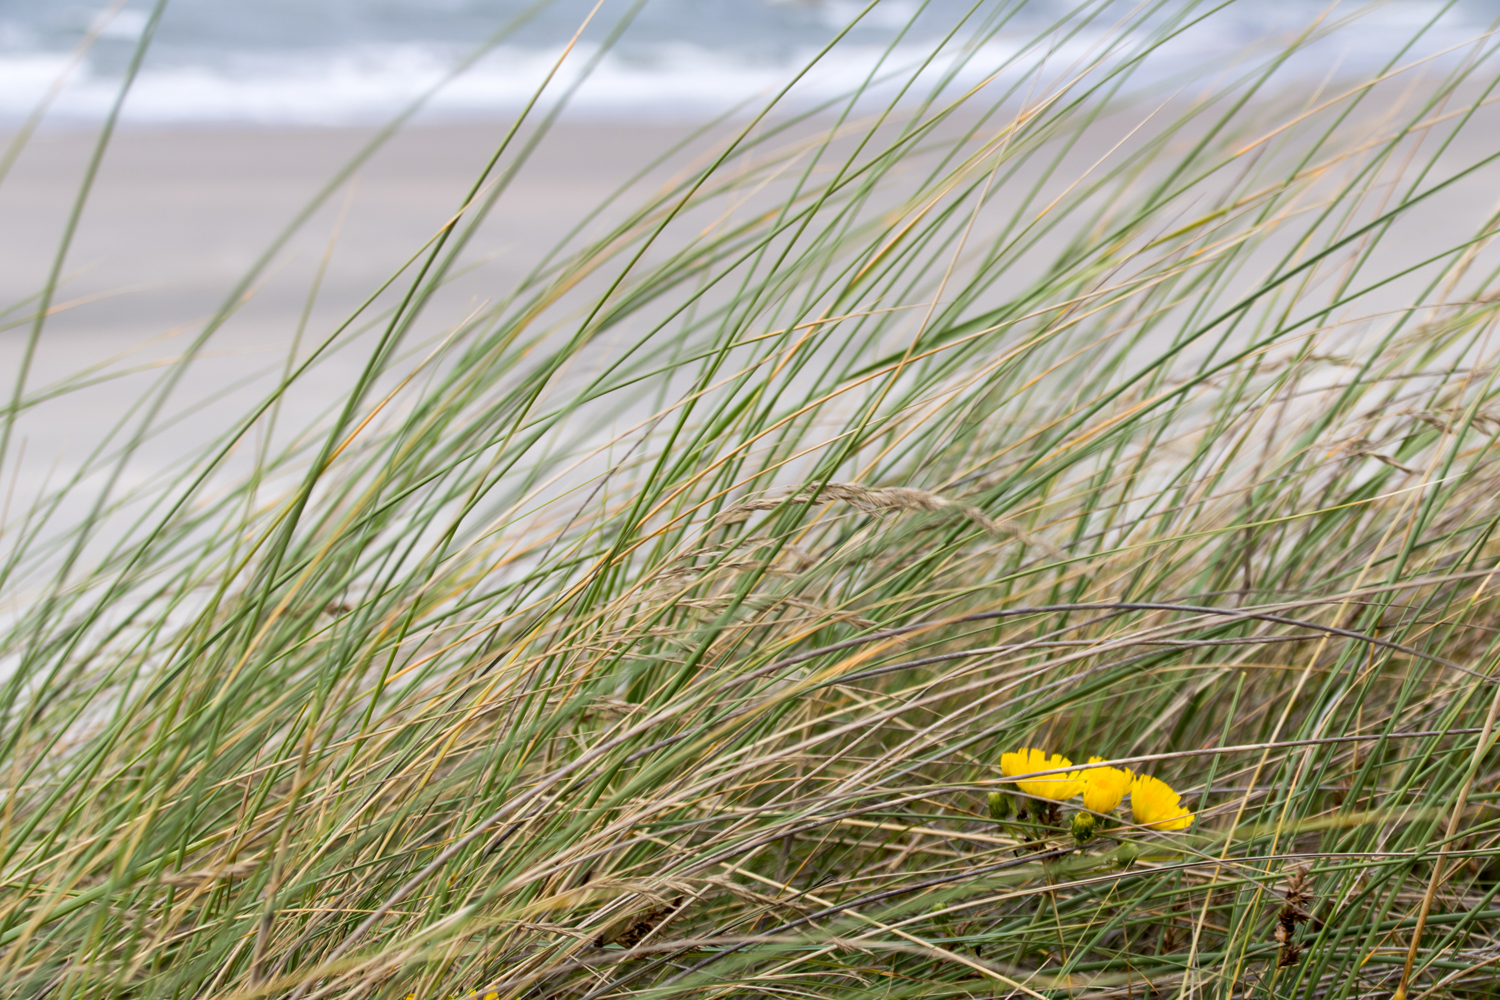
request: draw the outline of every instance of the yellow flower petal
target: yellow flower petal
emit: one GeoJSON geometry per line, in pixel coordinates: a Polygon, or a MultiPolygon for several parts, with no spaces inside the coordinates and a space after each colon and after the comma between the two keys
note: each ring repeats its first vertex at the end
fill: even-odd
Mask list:
{"type": "Polygon", "coordinates": [[[1135,822],[1150,829],[1163,830],[1181,830],[1190,826],[1195,815],[1185,810],[1180,803],[1180,795],[1164,782],[1154,777],[1141,775],[1135,777],[1131,785],[1131,810],[1135,822]]]}
{"type": "MultiPolygon", "coordinates": [[[[1063,801],[1077,796],[1083,789],[1083,781],[1080,772],[1075,771],[1068,774],[1051,775],[1016,782],[1020,791],[1026,794],[1056,801],[1063,801]]],[[[1047,755],[1044,751],[1032,748],[1025,748],[1016,752],[1002,754],[1001,763],[1002,771],[1007,777],[1073,766],[1072,761],[1058,754],[1047,755]]]]}
{"type": "MultiPolygon", "coordinates": [[[[1084,807],[1092,812],[1107,813],[1115,809],[1130,788],[1133,776],[1129,770],[1110,767],[1088,768],[1081,772],[1083,786],[1082,791],[1084,807]]],[[[1091,756],[1088,763],[1099,763],[1104,758],[1091,756]]]]}

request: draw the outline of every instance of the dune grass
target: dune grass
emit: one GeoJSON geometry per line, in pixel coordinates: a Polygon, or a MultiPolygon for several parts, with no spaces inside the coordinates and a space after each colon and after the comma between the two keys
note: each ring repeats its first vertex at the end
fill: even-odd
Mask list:
{"type": "MultiPolygon", "coordinates": [[[[1189,997],[1491,996],[1500,977],[1500,762],[1496,758],[1497,401],[1493,216],[1493,39],[1429,62],[1405,53],[1380,74],[1286,83],[1273,64],[1344,25],[1335,17],[1207,83],[1140,79],[1142,60],[1210,7],[1085,8],[1041,26],[987,87],[960,92],[894,48],[881,87],[812,109],[773,101],[663,155],[681,169],[648,197],[629,194],[457,328],[422,325],[539,129],[510,137],[461,212],[345,327],[309,333],[266,401],[170,477],[126,490],[120,477],[192,368],[184,359],[70,485],[9,516],[4,550],[3,811],[0,815],[0,982],[11,997],[1189,997]],[[1147,830],[1118,809],[1080,846],[1069,828],[1078,800],[1050,810],[1002,779],[1001,754],[1024,747],[1108,760],[1170,782],[1196,816],[1187,831],[1147,830]],[[344,342],[368,353],[363,375],[318,426],[273,434],[278,400],[344,342]],[[88,489],[90,517],[57,524],[61,495],[88,489]],[[254,474],[225,478],[234,449],[258,448],[254,474]]],[[[990,61],[1012,8],[981,3],[942,51],[990,61]]],[[[22,384],[11,418],[46,390],[22,384]]]]}

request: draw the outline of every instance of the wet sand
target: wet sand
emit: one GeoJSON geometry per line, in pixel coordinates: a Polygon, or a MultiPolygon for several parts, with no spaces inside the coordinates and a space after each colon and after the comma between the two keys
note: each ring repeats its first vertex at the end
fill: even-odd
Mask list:
{"type": "MultiPolygon", "coordinates": [[[[108,305],[79,307],[48,324],[57,336],[85,331],[158,332],[209,312],[297,211],[374,135],[365,129],[123,131],[106,155],[69,256],[68,280],[59,300],[112,292],[108,305]]],[[[253,313],[299,311],[305,287],[341,213],[347,215],[322,292],[331,311],[357,301],[436,230],[456,208],[503,136],[503,125],[421,127],[397,135],[360,170],[349,192],[337,193],[291,245],[295,259],[259,292],[253,313]]],[[[562,125],[549,134],[505,196],[475,254],[494,257],[491,282],[516,277],[540,248],[685,130],[650,126],[562,125]]],[[[13,301],[41,284],[95,138],[90,133],[60,133],[35,137],[0,190],[0,217],[7,233],[0,245],[0,300],[13,301]]]]}

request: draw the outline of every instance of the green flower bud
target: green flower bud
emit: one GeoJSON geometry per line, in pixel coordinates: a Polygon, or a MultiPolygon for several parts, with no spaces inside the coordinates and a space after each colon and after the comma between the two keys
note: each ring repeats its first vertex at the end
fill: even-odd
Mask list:
{"type": "Polygon", "coordinates": [[[1092,814],[1085,812],[1076,812],[1072,818],[1071,831],[1076,842],[1080,845],[1085,844],[1095,836],[1096,821],[1092,814]]]}
{"type": "Polygon", "coordinates": [[[998,821],[1005,820],[1011,813],[1011,804],[1008,796],[1001,792],[996,791],[988,793],[988,812],[991,819],[998,821]]]}
{"type": "Polygon", "coordinates": [[[1135,861],[1139,855],[1139,849],[1136,845],[1127,842],[1120,844],[1116,852],[1116,864],[1123,869],[1128,869],[1135,861]]]}

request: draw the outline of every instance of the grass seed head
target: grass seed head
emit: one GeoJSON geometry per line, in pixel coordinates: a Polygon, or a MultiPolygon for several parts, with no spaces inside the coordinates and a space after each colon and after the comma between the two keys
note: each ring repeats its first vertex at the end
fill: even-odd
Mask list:
{"type": "Polygon", "coordinates": [[[1309,869],[1306,865],[1300,865],[1288,871],[1283,896],[1284,903],[1279,912],[1273,938],[1280,946],[1277,963],[1278,968],[1294,965],[1301,959],[1301,948],[1294,938],[1299,925],[1312,919],[1308,909],[1314,899],[1310,888],[1309,869]]]}

